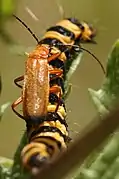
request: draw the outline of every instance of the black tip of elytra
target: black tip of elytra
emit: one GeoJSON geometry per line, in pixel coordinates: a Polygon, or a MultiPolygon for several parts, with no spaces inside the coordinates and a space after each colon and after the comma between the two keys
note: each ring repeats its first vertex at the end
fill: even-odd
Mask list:
{"type": "Polygon", "coordinates": [[[25,118],[25,119],[27,126],[27,127],[31,125],[36,126],[37,126],[42,123],[44,123],[42,122],[46,119],[46,115],[42,116],[27,116],[27,118],[25,118]]]}

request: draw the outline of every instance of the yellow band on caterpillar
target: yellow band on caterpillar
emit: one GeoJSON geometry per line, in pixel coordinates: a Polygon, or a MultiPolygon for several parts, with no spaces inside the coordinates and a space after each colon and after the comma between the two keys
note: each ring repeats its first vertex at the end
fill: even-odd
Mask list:
{"type": "Polygon", "coordinates": [[[37,142],[35,141],[40,142],[40,136],[44,137],[42,136],[51,137],[55,139],[61,143],[61,147],[64,148],[66,148],[67,147],[65,142],[64,141],[63,135],[62,137],[58,132],[41,132],[41,133],[34,136],[31,140],[32,141],[33,141],[37,142]],[[37,137],[37,138],[36,139],[36,137],[37,137]]]}
{"type": "Polygon", "coordinates": [[[49,31],[47,32],[46,33],[43,37],[43,39],[48,38],[55,38],[59,40],[65,45],[73,45],[74,43],[73,39],[72,41],[70,37],[67,37],[55,31],[49,31]]]}
{"type": "Polygon", "coordinates": [[[68,133],[64,124],[61,124],[59,120],[57,118],[57,121],[46,121],[41,124],[40,127],[43,126],[50,126],[58,128],[61,132],[62,131],[63,134],[68,136],[68,133]]]}
{"type": "MultiPolygon", "coordinates": [[[[63,119],[66,115],[66,112],[63,106],[59,106],[57,112],[58,114],[58,112],[62,115],[63,119]]],[[[54,112],[56,108],[56,105],[49,104],[47,108],[47,111],[50,112],[54,112]]]]}
{"type": "Polygon", "coordinates": [[[43,142],[47,144],[45,145],[48,145],[54,148],[52,149],[54,150],[51,150],[49,151],[50,155],[56,156],[55,155],[60,152],[60,150],[55,140],[53,140],[49,138],[45,138],[39,137],[41,138],[36,138],[35,137],[34,142],[42,143],[43,142]]]}

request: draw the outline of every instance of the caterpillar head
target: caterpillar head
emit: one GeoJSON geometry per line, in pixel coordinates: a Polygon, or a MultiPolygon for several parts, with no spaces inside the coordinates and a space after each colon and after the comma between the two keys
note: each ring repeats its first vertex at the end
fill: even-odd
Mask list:
{"type": "Polygon", "coordinates": [[[83,22],[82,25],[81,29],[82,29],[81,41],[85,43],[86,42],[87,44],[87,42],[96,44],[96,40],[95,42],[94,37],[96,36],[97,32],[96,30],[92,25],[85,22],[83,22]]]}
{"type": "MultiPolygon", "coordinates": [[[[82,43],[87,43],[87,42],[95,44],[97,43],[94,41],[94,37],[96,36],[97,32],[95,28],[90,24],[85,21],[81,22],[76,18],[67,18],[71,23],[76,25],[78,29],[79,33],[80,32],[78,37],[76,39],[77,44],[79,43],[77,42],[82,43]]],[[[77,32],[76,28],[76,26],[73,30],[75,34],[75,37],[77,32]]]]}

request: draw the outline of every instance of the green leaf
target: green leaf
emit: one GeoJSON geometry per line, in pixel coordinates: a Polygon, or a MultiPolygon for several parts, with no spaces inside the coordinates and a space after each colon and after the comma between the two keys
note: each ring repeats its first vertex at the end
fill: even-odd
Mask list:
{"type": "MultiPolygon", "coordinates": [[[[110,109],[112,109],[114,103],[118,102],[119,100],[119,40],[117,40],[113,46],[111,51],[108,57],[107,64],[106,75],[103,83],[100,89],[96,91],[92,89],[88,89],[90,96],[96,108],[100,115],[101,116],[105,115],[105,114],[109,113],[110,109]]],[[[88,165],[88,161],[86,162],[84,163],[84,167],[80,168],[79,169],[78,173],[75,178],[76,179],[110,179],[114,178],[117,179],[119,175],[118,169],[119,165],[119,134],[118,132],[115,134],[113,134],[113,137],[109,138],[108,144],[104,145],[103,146],[104,149],[97,155],[92,163],[87,167],[88,165]],[[85,166],[85,163],[86,163],[87,166],[85,166]]]]}
{"type": "Polygon", "coordinates": [[[5,168],[9,168],[13,165],[13,161],[14,160],[10,159],[0,156],[0,166],[7,167],[5,168]]]}
{"type": "Polygon", "coordinates": [[[92,89],[88,89],[90,95],[99,113],[102,115],[110,110],[113,104],[114,103],[119,100],[119,40],[117,40],[115,44],[114,44],[110,53],[108,57],[107,66],[106,75],[103,83],[101,87],[98,91],[96,91],[92,89]]]}
{"type": "Polygon", "coordinates": [[[4,104],[0,107],[0,121],[5,111],[8,107],[10,104],[10,102],[8,102],[4,104]]]}
{"type": "Polygon", "coordinates": [[[1,9],[1,14],[3,17],[6,16],[11,16],[13,13],[15,9],[15,0],[1,0],[1,6],[0,11],[1,9]]]}
{"type": "Polygon", "coordinates": [[[21,152],[24,146],[28,143],[27,139],[27,135],[25,131],[21,139],[19,146],[18,146],[16,151],[14,155],[14,161],[13,165],[11,169],[11,178],[14,179],[18,179],[21,178],[19,179],[25,178],[23,177],[27,175],[27,174],[24,170],[22,165],[21,162],[21,152]]]}
{"type": "Polygon", "coordinates": [[[0,179],[10,179],[10,171],[13,164],[13,161],[10,159],[3,157],[0,156],[0,179]]]}

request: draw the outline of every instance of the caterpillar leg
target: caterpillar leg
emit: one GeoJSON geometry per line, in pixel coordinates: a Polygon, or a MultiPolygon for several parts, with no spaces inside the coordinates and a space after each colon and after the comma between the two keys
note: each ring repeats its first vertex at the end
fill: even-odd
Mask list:
{"type": "Polygon", "coordinates": [[[52,86],[50,89],[50,93],[56,93],[54,94],[59,93],[58,96],[58,100],[55,111],[56,113],[58,109],[60,104],[61,94],[61,88],[57,86],[52,86]]]}
{"type": "Polygon", "coordinates": [[[60,69],[56,69],[54,70],[50,69],[50,71],[49,69],[50,75],[56,75],[50,78],[52,80],[56,79],[56,78],[61,76],[63,72],[64,71],[60,69]]]}
{"type": "Polygon", "coordinates": [[[24,81],[24,76],[23,75],[15,79],[14,80],[15,85],[19,87],[20,88],[22,88],[22,84],[21,86],[18,82],[22,81],[23,79],[24,81]]]}
{"type": "Polygon", "coordinates": [[[22,101],[22,97],[20,97],[11,105],[12,109],[17,116],[23,119],[25,118],[15,110],[15,107],[19,105],[22,101]]]}

